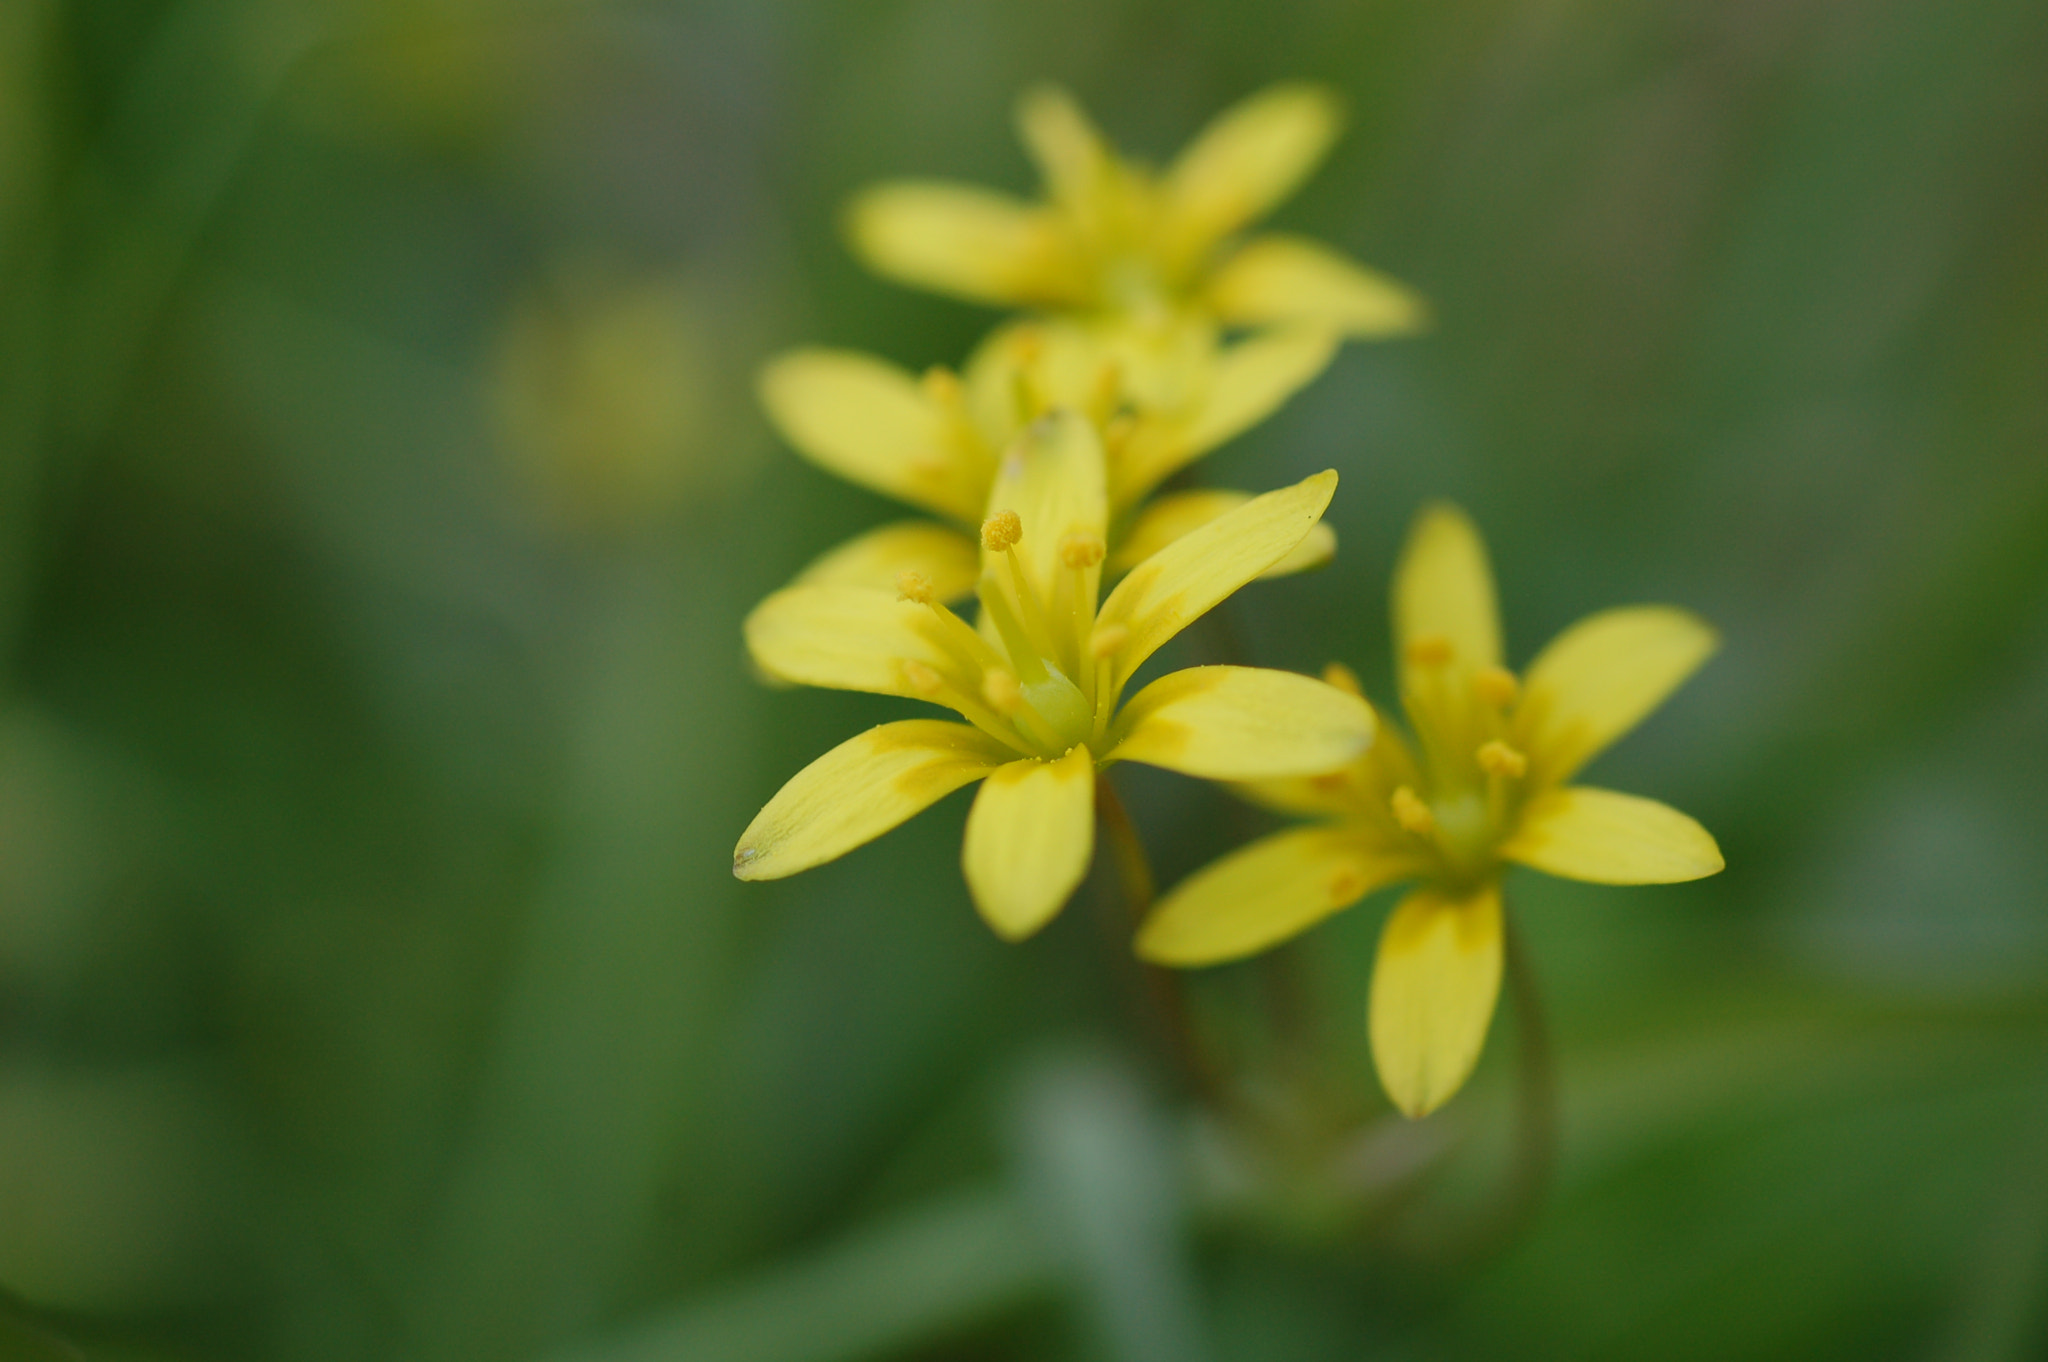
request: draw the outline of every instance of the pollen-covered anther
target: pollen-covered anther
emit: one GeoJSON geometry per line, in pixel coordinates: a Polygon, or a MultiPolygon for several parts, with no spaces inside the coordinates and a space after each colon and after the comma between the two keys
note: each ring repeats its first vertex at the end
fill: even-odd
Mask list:
{"type": "Polygon", "coordinates": [[[1390,807],[1397,822],[1404,830],[1417,835],[1427,835],[1434,830],[1435,820],[1433,812],[1411,787],[1403,785],[1396,788],[1390,797],[1390,807]]]}
{"type": "Polygon", "coordinates": [[[1024,697],[1019,679],[1007,669],[992,668],[984,673],[981,688],[983,697],[995,711],[1007,717],[1015,714],[1021,710],[1024,704],[1024,697]]]}
{"type": "Polygon", "coordinates": [[[1100,536],[1090,533],[1073,533],[1064,537],[1060,544],[1061,560],[1068,569],[1084,570],[1100,563],[1106,555],[1106,544],[1100,536]]]}
{"type": "Polygon", "coordinates": [[[912,570],[906,570],[899,573],[897,580],[899,599],[927,606],[933,602],[934,594],[931,580],[923,574],[912,570]]]}
{"type": "Polygon", "coordinates": [[[1520,778],[1526,773],[1528,762],[1527,755],[1497,739],[1484,744],[1477,750],[1476,759],[1481,769],[1491,775],[1509,778],[1520,778]]]}
{"type": "Polygon", "coordinates": [[[1322,679],[1328,684],[1353,696],[1364,697],[1362,684],[1354,671],[1343,663],[1333,661],[1326,664],[1322,673],[1322,679]]]}
{"type": "Polygon", "coordinates": [[[927,698],[935,697],[945,690],[945,679],[932,667],[914,659],[906,659],[901,664],[902,673],[905,681],[914,692],[927,698]]]}
{"type": "Polygon", "coordinates": [[[1441,635],[1426,635],[1410,641],[1405,650],[1407,661],[1413,665],[1428,668],[1441,667],[1450,661],[1454,653],[1453,645],[1449,639],[1441,635]]]}
{"type": "Polygon", "coordinates": [[[1497,709],[1506,709],[1514,704],[1519,695],[1519,682],[1513,673],[1504,667],[1490,665],[1476,669],[1471,680],[1473,693],[1480,701],[1497,709]]]}
{"type": "Polygon", "coordinates": [[[1021,520],[1016,512],[1004,509],[984,520],[981,529],[982,546],[989,552],[1005,552],[1019,542],[1023,535],[1021,520]]]}
{"type": "Polygon", "coordinates": [[[1327,901],[1333,904],[1343,904],[1357,898],[1365,886],[1363,877],[1355,870],[1347,868],[1336,871],[1330,876],[1325,886],[1327,901]]]}
{"type": "Polygon", "coordinates": [[[1129,638],[1129,630],[1125,625],[1112,623],[1095,627],[1090,638],[1089,651],[1092,658],[1099,660],[1107,658],[1125,645],[1129,638]]]}

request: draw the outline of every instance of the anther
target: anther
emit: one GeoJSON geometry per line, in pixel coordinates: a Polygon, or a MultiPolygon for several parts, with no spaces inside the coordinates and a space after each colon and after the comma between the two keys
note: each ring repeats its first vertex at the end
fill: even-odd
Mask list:
{"type": "Polygon", "coordinates": [[[1106,544],[1100,536],[1089,533],[1073,533],[1064,537],[1060,544],[1061,560],[1068,569],[1084,570],[1100,563],[1106,554],[1106,544]]]}
{"type": "Polygon", "coordinates": [[[1362,698],[1363,694],[1362,684],[1353,670],[1340,662],[1333,661],[1326,664],[1321,677],[1327,684],[1351,694],[1362,698]]]}
{"type": "Polygon", "coordinates": [[[1442,635],[1427,635],[1415,639],[1406,646],[1406,658],[1413,665],[1420,667],[1438,667],[1450,662],[1454,651],[1451,641],[1442,635]]]}
{"type": "Polygon", "coordinates": [[[942,676],[928,665],[913,659],[905,659],[900,666],[905,680],[914,691],[927,698],[935,697],[945,689],[945,682],[942,676]]]}
{"type": "Polygon", "coordinates": [[[1023,692],[1017,677],[1006,669],[992,668],[984,673],[981,689],[984,698],[994,710],[1007,717],[1014,715],[1022,709],[1024,702],[1023,692]]]}
{"type": "Polygon", "coordinates": [[[935,365],[925,371],[921,380],[924,392],[928,399],[941,406],[954,407],[961,401],[962,391],[960,380],[951,370],[942,365],[935,365]]]}
{"type": "Polygon", "coordinates": [[[1125,625],[1112,623],[1094,628],[1090,641],[1089,651],[1092,658],[1099,660],[1107,658],[1123,647],[1129,638],[1129,630],[1125,625]]]}
{"type": "Polygon", "coordinates": [[[1435,818],[1429,806],[1409,786],[1403,785],[1395,789],[1390,798],[1390,806],[1396,820],[1404,830],[1419,836],[1428,835],[1435,828],[1435,818]]]}
{"type": "Polygon", "coordinates": [[[991,552],[1002,552],[1008,550],[1021,540],[1023,532],[1020,518],[1015,511],[1005,510],[996,513],[984,521],[981,528],[981,537],[984,548],[991,552]]]}
{"type": "Polygon", "coordinates": [[[1476,759],[1480,767],[1490,775],[1512,778],[1520,778],[1526,773],[1528,762],[1527,756],[1504,742],[1496,740],[1487,742],[1477,750],[1476,759]]]}
{"type": "Polygon", "coordinates": [[[1514,674],[1505,668],[1491,665],[1480,668],[1474,672],[1471,683],[1474,695],[1483,702],[1498,709],[1506,709],[1514,704],[1519,694],[1519,684],[1514,674]]]}
{"type": "Polygon", "coordinates": [[[923,574],[912,570],[906,570],[898,574],[897,582],[899,593],[899,600],[908,601],[922,605],[930,605],[934,598],[932,585],[929,578],[923,574]]]}
{"type": "Polygon", "coordinates": [[[1325,885],[1327,901],[1332,904],[1345,904],[1358,897],[1366,887],[1363,876],[1355,870],[1347,868],[1333,873],[1325,885]]]}

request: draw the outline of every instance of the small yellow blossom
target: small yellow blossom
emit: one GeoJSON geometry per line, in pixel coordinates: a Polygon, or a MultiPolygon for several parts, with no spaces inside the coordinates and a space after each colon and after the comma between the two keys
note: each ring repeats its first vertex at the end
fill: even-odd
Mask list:
{"type": "MultiPolygon", "coordinates": [[[[1381,935],[1371,988],[1369,1026],[1376,1067],[1394,1104],[1410,1116],[1423,1116],[1453,1096],[1477,1062],[1498,994],[1503,962],[1502,873],[1511,862],[1586,882],[1625,884],[1680,882],[1716,873],[1724,863],[1713,838],[1691,818],[1656,801],[1567,782],[1593,757],[1636,725],[1714,651],[1716,633],[1689,612],[1661,605],[1610,609],[1583,619],[1550,643],[1519,679],[1503,666],[1492,576],[1479,535],[1461,511],[1437,505],[1419,517],[1396,573],[1392,608],[1401,698],[1412,725],[1413,747],[1385,727],[1369,752],[1335,774],[1246,785],[1246,794],[1277,809],[1332,819],[1273,834],[1211,864],[1169,893],[1139,932],[1138,952],[1156,963],[1193,967],[1243,957],[1289,938],[1382,885],[1420,881],[1394,909],[1381,935]]],[[[1356,681],[1338,669],[1329,678],[1355,689],[1356,681]]]]}
{"type": "MultiPolygon", "coordinates": [[[[1326,366],[1335,341],[1325,329],[1300,326],[1183,354],[1174,381],[1154,372],[1143,392],[1133,382],[1134,369],[1072,324],[1045,319],[1001,327],[977,348],[960,374],[937,366],[920,377],[878,358],[852,351],[811,348],[788,351],[767,363],[759,380],[763,407],[788,442],[816,464],[848,480],[945,518],[961,529],[961,552],[972,553],[971,529],[987,502],[1002,452],[1042,413],[1059,407],[1085,414],[1104,439],[1112,527],[1124,527],[1111,570],[1117,574],[1185,532],[1250,499],[1247,494],[1212,491],[1176,493],[1132,515],[1132,506],[1185,464],[1263,419],[1326,366]]],[[[1325,562],[1335,550],[1335,535],[1319,524],[1298,552],[1268,574],[1279,575],[1325,562]]],[[[880,532],[884,546],[903,530],[891,525],[880,532]]]]}
{"type": "Polygon", "coordinates": [[[1247,501],[1134,567],[1098,606],[1109,512],[1102,444],[1090,422],[1057,409],[1040,417],[1001,461],[981,531],[975,586],[982,609],[979,628],[947,608],[940,578],[961,566],[952,559],[902,571],[887,585],[837,576],[802,580],[766,599],[746,621],[747,644],[758,667],[781,681],[905,696],[946,705],[968,723],[919,719],[882,724],[832,749],[787,783],[746,829],[734,854],[735,875],[750,880],[781,878],[835,858],[880,835],[965,783],[983,781],[968,817],[962,863],[974,903],[993,929],[1013,941],[1035,932],[1064,905],[1092,859],[1095,775],[1114,761],[1138,761],[1208,779],[1244,781],[1332,770],[1353,759],[1373,738],[1374,716],[1360,697],[1312,678],[1256,668],[1209,666],[1169,673],[1119,704],[1136,669],[1175,633],[1296,548],[1317,524],[1338,480],[1332,471],[1247,501]]]}
{"type": "Polygon", "coordinates": [[[1170,328],[1181,318],[1252,327],[1311,321],[1362,338],[1412,331],[1422,320],[1421,302],[1405,288],[1310,240],[1279,234],[1239,235],[1293,193],[1325,156],[1338,131],[1339,105],[1332,91],[1304,83],[1282,83],[1251,96],[1220,115],[1161,173],[1119,157],[1066,92],[1046,86],[1027,92],[1016,109],[1019,134],[1044,183],[1044,199],[1033,204],[975,186],[935,181],[890,182],[867,189],[851,205],[848,222],[853,247],[877,272],[907,284],[978,302],[1114,319],[1143,329],[1170,328]]]}

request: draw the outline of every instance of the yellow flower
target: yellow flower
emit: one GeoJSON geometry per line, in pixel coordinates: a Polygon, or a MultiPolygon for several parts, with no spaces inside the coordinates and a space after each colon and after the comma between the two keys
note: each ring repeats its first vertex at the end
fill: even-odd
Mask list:
{"type": "Polygon", "coordinates": [[[735,875],[750,880],[781,878],[835,858],[896,826],[954,789],[983,780],[967,820],[962,866],[976,906],[996,932],[1014,941],[1035,932],[1065,904],[1091,860],[1096,773],[1118,760],[1138,761],[1204,778],[1239,781],[1331,770],[1354,758],[1372,740],[1373,715],[1360,698],[1313,678],[1254,668],[1209,666],[1169,673],[1118,705],[1135,670],[1173,635],[1294,548],[1318,521],[1338,481],[1333,471],[1253,499],[1136,566],[1098,607],[1108,503],[1101,445],[1088,421],[1056,410],[1040,418],[1013,447],[996,474],[976,577],[983,618],[978,629],[945,607],[938,574],[964,570],[956,559],[934,558],[930,572],[906,570],[889,590],[839,577],[801,581],[767,598],[746,621],[747,644],[761,670],[782,681],[905,696],[949,706],[969,722],[910,720],[879,725],[828,752],[787,783],[746,829],[734,854],[735,875]]]}
{"type": "MultiPolygon", "coordinates": [[[[1498,994],[1504,956],[1500,877],[1509,862],[1592,883],[1632,884],[1686,881],[1720,871],[1724,862],[1712,837],[1696,821],[1656,801],[1568,783],[1584,764],[1633,727],[1717,647],[1715,632],[1690,613],[1664,605],[1610,609],[1583,619],[1550,642],[1520,679],[1503,667],[1493,582],[1482,541],[1460,510],[1437,505],[1418,518],[1396,573],[1392,604],[1400,690],[1416,739],[1413,747],[1386,729],[1363,757],[1334,775],[1247,785],[1245,793],[1275,808],[1335,819],[1279,832],[1217,861],[1174,889],[1140,930],[1138,953],[1157,963],[1192,967],[1243,957],[1291,937],[1377,888],[1405,880],[1421,881],[1396,907],[1382,930],[1372,983],[1368,1023],[1376,1066],[1390,1098],[1409,1116],[1423,1116],[1453,1096],[1476,1064],[1498,994]]],[[[1348,673],[1333,667],[1331,679],[1356,688],[1348,673]]]]}
{"type": "Polygon", "coordinates": [[[1047,86],[1028,92],[1017,106],[1018,131],[1044,182],[1045,200],[1033,204],[975,186],[933,181],[890,182],[870,188],[852,202],[848,226],[854,248],[876,271],[901,282],[972,301],[1117,318],[1150,326],[1191,315],[1234,327],[1312,321],[1361,338],[1411,331],[1422,319],[1422,305],[1410,291],[1315,242],[1281,234],[1237,235],[1288,197],[1324,157],[1338,130],[1338,100],[1321,86],[1287,82],[1255,94],[1220,115],[1160,174],[1118,157],[1067,93],[1047,86]]]}
{"type": "MultiPolygon", "coordinates": [[[[961,527],[959,554],[972,556],[974,527],[988,502],[1001,452],[1041,413],[1059,407],[1085,413],[1104,438],[1115,575],[1177,537],[1250,498],[1244,493],[1205,491],[1170,495],[1133,516],[1131,508],[1165,478],[1195,458],[1264,418],[1327,365],[1335,341],[1319,326],[1283,329],[1225,346],[1198,346],[1182,354],[1170,373],[1153,372],[1138,386],[1132,367],[1078,326],[1047,319],[998,328],[973,354],[960,374],[935,366],[920,378],[883,360],[853,351],[809,348],[783,353],[764,366],[759,387],[764,408],[788,442],[816,464],[850,481],[944,517],[961,527]]],[[[1271,576],[1317,565],[1335,553],[1335,536],[1321,524],[1271,576]]],[[[906,529],[896,524],[878,532],[885,547],[906,529]]]]}

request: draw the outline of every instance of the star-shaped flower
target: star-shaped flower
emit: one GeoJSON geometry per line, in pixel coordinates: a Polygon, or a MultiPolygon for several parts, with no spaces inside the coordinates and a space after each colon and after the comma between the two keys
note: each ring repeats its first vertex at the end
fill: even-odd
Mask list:
{"type": "Polygon", "coordinates": [[[777,680],[919,698],[950,707],[968,723],[918,719],[882,724],[836,747],[791,779],[750,824],[734,853],[735,874],[746,880],[781,878],[834,858],[880,835],[965,783],[983,781],[968,817],[962,864],[975,905],[994,930],[1009,939],[1028,937],[1062,908],[1092,860],[1096,773],[1117,761],[1138,761],[1209,779],[1240,781],[1334,770],[1366,748],[1375,730],[1370,708],[1354,695],[1312,678],[1256,668],[1209,666],[1168,673],[1120,704],[1137,667],[1182,628],[1294,549],[1317,523],[1336,486],[1334,471],[1250,500],[1135,566],[1098,607],[1109,509],[1101,444],[1088,420],[1058,409],[1039,418],[1005,456],[994,480],[976,587],[983,610],[979,629],[948,610],[933,573],[905,569],[892,590],[837,577],[800,582],[767,598],[747,620],[746,637],[757,666],[777,680]]]}
{"type": "Polygon", "coordinates": [[[939,365],[918,376],[877,357],[855,351],[812,347],[785,352],[763,366],[759,387],[763,407],[788,442],[817,465],[856,484],[972,527],[984,512],[1000,452],[1043,411],[1062,407],[1088,415],[1104,438],[1111,519],[1123,517],[1161,482],[1186,464],[1266,418],[1325,368],[1334,349],[1334,333],[1316,325],[1279,329],[1227,344],[1190,343],[1147,367],[1070,321],[1035,319],[999,327],[976,348],[959,374],[939,365]]]}
{"type": "MultiPolygon", "coordinates": [[[[1569,783],[1584,764],[1636,725],[1714,651],[1717,635],[1693,614],[1666,605],[1611,609],[1583,619],[1551,642],[1520,679],[1503,667],[1493,582],[1482,542],[1463,512],[1437,505],[1419,517],[1397,570],[1392,604],[1401,696],[1413,729],[1413,747],[1384,726],[1370,751],[1334,775],[1246,786],[1246,794],[1275,808],[1329,819],[1273,834],[1213,863],[1168,894],[1139,932],[1138,953],[1156,963],[1193,967],[1238,958],[1285,940],[1383,885],[1416,880],[1382,930],[1371,988],[1369,1027],[1376,1068],[1394,1104],[1410,1116],[1423,1116],[1455,1094],[1477,1062],[1498,994],[1503,964],[1502,873],[1515,862],[1571,879],[1610,884],[1672,883],[1714,874],[1724,863],[1713,838],[1692,818],[1649,799],[1569,783]]],[[[1357,687],[1339,668],[1331,679],[1357,687]]]]}
{"type": "Polygon", "coordinates": [[[1261,234],[1242,241],[1238,234],[1290,196],[1323,158],[1338,131],[1338,100],[1321,86],[1286,82],[1251,96],[1218,116],[1165,170],[1157,174],[1116,154],[1066,92],[1046,86],[1026,93],[1017,109],[1018,131],[1044,182],[1044,201],[1032,203],[979,187],[938,181],[889,182],[867,189],[851,205],[848,230],[856,251],[879,273],[904,283],[977,302],[1069,313],[1157,328],[1177,318],[1198,318],[1232,327],[1313,321],[1361,338],[1402,333],[1420,324],[1423,308],[1413,293],[1324,246],[1292,235],[1261,234]]]}

